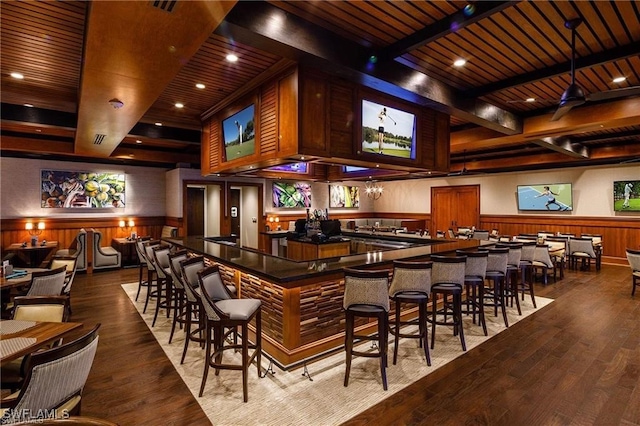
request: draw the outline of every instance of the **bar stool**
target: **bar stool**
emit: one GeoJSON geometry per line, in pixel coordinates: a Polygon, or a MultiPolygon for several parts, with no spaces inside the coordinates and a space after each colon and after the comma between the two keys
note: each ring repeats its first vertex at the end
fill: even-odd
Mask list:
{"type": "Polygon", "coordinates": [[[517,310],[519,315],[522,315],[522,313],[518,295],[518,277],[520,269],[520,262],[522,254],[522,250],[523,244],[520,242],[510,242],[506,243],[496,244],[496,248],[506,247],[509,249],[506,276],[504,288],[505,297],[509,302],[510,306],[513,307],[513,302],[515,298],[517,310]]]}
{"type": "Polygon", "coordinates": [[[345,332],[346,368],[345,372],[344,387],[348,386],[351,363],[353,355],[371,358],[380,358],[380,367],[383,386],[383,390],[387,390],[386,368],[388,364],[387,356],[388,346],[388,322],[389,300],[388,288],[389,284],[389,273],[385,270],[358,270],[345,268],[345,285],[343,303],[346,319],[345,332]],[[377,318],[378,332],[372,335],[355,335],[355,319],[357,318],[377,318]],[[378,352],[366,352],[354,350],[354,344],[360,341],[378,341],[378,352]]]}
{"type": "Polygon", "coordinates": [[[186,302],[185,287],[183,281],[182,272],[180,269],[180,262],[188,258],[188,254],[187,250],[180,250],[169,254],[169,260],[174,292],[174,312],[171,330],[168,343],[171,344],[176,325],[179,324],[181,329],[183,324],[186,324],[186,302]]]}
{"type": "Polygon", "coordinates": [[[485,295],[484,306],[490,306],[494,307],[494,316],[497,316],[498,307],[501,308],[503,319],[506,327],[509,327],[506,313],[505,294],[504,290],[506,279],[509,252],[509,248],[505,247],[503,248],[492,248],[488,249],[488,258],[487,269],[485,279],[491,281],[492,286],[484,289],[485,295]],[[489,303],[487,299],[491,300],[489,303]]]}
{"type": "Polygon", "coordinates": [[[483,327],[484,336],[488,335],[484,313],[484,283],[488,260],[488,251],[484,250],[474,251],[467,251],[459,250],[455,252],[459,256],[466,256],[464,281],[467,298],[466,299],[466,309],[461,312],[472,316],[473,322],[476,325],[476,315],[478,315],[478,324],[483,327]]]}
{"type": "Polygon", "coordinates": [[[420,345],[424,349],[427,365],[431,367],[431,361],[428,346],[428,337],[426,320],[431,282],[431,273],[432,263],[428,262],[414,262],[394,261],[393,275],[389,291],[389,296],[395,303],[395,317],[394,326],[392,332],[395,337],[393,363],[395,366],[397,358],[399,338],[418,338],[420,345]],[[402,321],[401,316],[401,303],[418,305],[418,318],[413,320],[406,321],[402,321]],[[418,334],[401,333],[400,328],[405,325],[418,325],[418,334]]]}
{"type": "Polygon", "coordinates": [[[180,268],[182,275],[186,298],[185,305],[185,339],[182,357],[180,363],[183,364],[188,348],[189,342],[198,342],[201,346],[205,343],[205,339],[201,336],[204,330],[204,321],[202,313],[202,307],[201,296],[197,290],[199,287],[198,272],[202,270],[206,267],[203,256],[195,256],[179,262],[180,268]],[[193,323],[198,325],[195,330],[191,330],[193,323]]]}
{"type": "Polygon", "coordinates": [[[529,292],[533,306],[537,308],[534,294],[533,263],[535,256],[535,251],[537,243],[537,240],[522,241],[522,253],[520,261],[521,280],[518,289],[521,293],[522,300],[524,301],[525,296],[525,292],[529,292]]]}
{"type": "Polygon", "coordinates": [[[433,263],[432,272],[432,284],[431,288],[432,302],[432,318],[427,320],[432,324],[431,345],[432,350],[435,344],[435,339],[436,325],[453,325],[454,329],[454,336],[459,335],[463,351],[466,351],[466,347],[462,319],[462,291],[465,280],[466,256],[446,256],[432,255],[431,259],[433,263]],[[442,295],[443,301],[443,305],[439,311],[437,305],[438,294],[442,295]],[[448,314],[452,314],[452,320],[448,322],[447,318],[448,314]],[[448,302],[448,295],[452,295],[452,302],[448,302]],[[443,316],[442,320],[438,320],[438,316],[443,316]]]}
{"type": "Polygon", "coordinates": [[[161,244],[160,240],[150,240],[143,243],[145,257],[147,264],[147,293],[145,301],[145,305],[143,311],[145,314],[150,299],[153,298],[157,299],[158,295],[157,279],[154,280],[154,275],[157,277],[153,256],[153,248],[161,244]]]}
{"type": "Polygon", "coordinates": [[[243,392],[243,401],[248,402],[248,367],[256,358],[258,377],[261,377],[261,301],[257,299],[234,299],[223,282],[219,272],[218,266],[210,266],[199,272],[198,275],[204,311],[206,342],[205,366],[199,396],[203,394],[210,366],[215,369],[215,375],[219,375],[220,369],[237,370],[242,370],[243,392]],[[223,351],[229,350],[241,349],[241,364],[222,363],[223,351]],[[241,344],[225,344],[227,335],[234,333],[237,327],[241,327],[241,344]],[[255,343],[250,344],[248,325],[255,317],[255,343]],[[249,349],[254,350],[250,356],[249,349]]]}
{"type": "Polygon", "coordinates": [[[157,278],[157,300],[152,327],[154,326],[160,309],[166,309],[166,317],[169,318],[171,310],[174,308],[173,303],[173,282],[170,268],[169,255],[171,250],[171,246],[162,244],[157,246],[153,247],[153,262],[155,267],[157,278]]]}
{"type": "Polygon", "coordinates": [[[143,279],[143,272],[147,267],[147,262],[144,247],[144,243],[152,239],[148,236],[146,237],[140,237],[136,239],[135,246],[139,261],[139,283],[136,296],[135,301],[137,301],[142,287],[148,288],[148,281],[143,279]]]}

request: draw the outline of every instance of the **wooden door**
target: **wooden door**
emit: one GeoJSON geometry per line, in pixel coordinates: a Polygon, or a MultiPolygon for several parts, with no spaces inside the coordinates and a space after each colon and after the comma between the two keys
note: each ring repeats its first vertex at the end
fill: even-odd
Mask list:
{"type": "Polygon", "coordinates": [[[187,236],[204,236],[204,188],[194,187],[187,187],[187,210],[186,208],[187,216],[186,224],[187,230],[187,236]]]}
{"type": "Polygon", "coordinates": [[[478,227],[480,223],[480,199],[479,197],[480,189],[479,185],[467,185],[463,186],[439,187],[433,187],[431,193],[431,235],[435,237],[437,230],[446,231],[450,228],[456,230],[458,226],[473,226],[478,227]]]}

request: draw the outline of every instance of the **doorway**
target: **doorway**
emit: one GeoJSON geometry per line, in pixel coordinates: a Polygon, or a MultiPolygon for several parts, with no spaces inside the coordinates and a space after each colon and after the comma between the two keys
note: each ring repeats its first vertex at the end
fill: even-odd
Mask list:
{"type": "Polygon", "coordinates": [[[221,236],[221,213],[223,210],[222,199],[221,195],[222,191],[220,184],[214,184],[190,182],[186,184],[183,212],[183,216],[185,219],[184,229],[187,236],[221,236]]]}
{"type": "Polygon", "coordinates": [[[205,236],[205,187],[187,187],[187,207],[186,211],[187,215],[187,223],[186,236],[205,236]]]}
{"type": "Polygon", "coordinates": [[[459,227],[465,226],[478,228],[480,224],[480,185],[466,185],[464,186],[436,187],[432,187],[431,192],[431,210],[432,224],[431,235],[435,236],[437,230],[446,231],[450,228],[455,231],[459,227]]]}
{"type": "Polygon", "coordinates": [[[228,205],[230,232],[238,236],[238,243],[243,247],[257,249],[259,248],[259,227],[258,220],[262,215],[262,185],[237,184],[235,183],[229,185],[228,200],[228,205]]]}

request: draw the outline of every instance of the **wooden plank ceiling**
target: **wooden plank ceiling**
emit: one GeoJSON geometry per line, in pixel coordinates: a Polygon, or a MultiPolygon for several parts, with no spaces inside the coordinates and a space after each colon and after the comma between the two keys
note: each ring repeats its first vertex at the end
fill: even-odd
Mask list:
{"type": "Polygon", "coordinates": [[[2,156],[46,155],[50,157],[171,167],[184,162],[199,167],[200,117],[205,113],[280,64],[295,59],[381,88],[380,80],[400,89],[393,93],[450,113],[452,168],[489,172],[575,165],[628,163],[640,158],[640,96],[578,105],[557,122],[549,121],[570,81],[571,31],[563,26],[567,19],[582,17],[585,21],[576,29],[576,82],[587,94],[640,85],[640,1],[589,1],[573,2],[539,1],[469,3],[462,1],[284,1],[250,2],[149,1],[145,2],[1,1],[1,12],[2,156]],[[357,62],[373,55],[378,61],[367,68],[357,62]],[[126,105],[116,110],[106,102],[115,97],[126,105]],[[107,135],[101,146],[93,143],[96,134],[107,135]],[[240,58],[233,64],[224,59],[231,52],[240,58]],[[466,59],[464,67],[453,67],[455,59],[466,59]],[[19,80],[9,76],[15,71],[25,76],[19,80]],[[620,75],[627,79],[616,84],[612,80],[620,75]]]}

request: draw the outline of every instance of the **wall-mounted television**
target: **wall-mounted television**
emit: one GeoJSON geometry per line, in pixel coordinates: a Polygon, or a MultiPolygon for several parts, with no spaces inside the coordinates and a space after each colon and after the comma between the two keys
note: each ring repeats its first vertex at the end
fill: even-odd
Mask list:
{"type": "Polygon", "coordinates": [[[359,208],[359,187],[355,186],[333,185],[329,185],[329,208],[359,208]]]}
{"type": "Polygon", "coordinates": [[[517,186],[517,198],[518,210],[525,211],[573,211],[572,194],[572,186],[569,182],[559,184],[549,184],[521,185],[517,186]]]}
{"type": "Polygon", "coordinates": [[[625,181],[613,181],[614,211],[640,211],[640,180],[629,180],[625,181]]]}
{"type": "Polygon", "coordinates": [[[225,161],[229,161],[244,157],[255,153],[255,104],[252,104],[222,120],[222,136],[225,150],[225,161]]]}
{"type": "Polygon", "coordinates": [[[362,172],[370,170],[370,169],[366,167],[350,166],[343,166],[343,172],[347,173],[362,172]]]}
{"type": "Polygon", "coordinates": [[[294,173],[307,174],[308,166],[306,162],[300,162],[296,163],[286,164],[270,167],[263,169],[266,171],[280,172],[289,173],[294,173]]]}
{"type": "Polygon", "coordinates": [[[361,152],[409,159],[415,159],[416,149],[416,116],[412,113],[368,100],[362,99],[362,113],[361,152]]]}
{"type": "Polygon", "coordinates": [[[115,173],[89,172],[41,170],[41,208],[125,208],[125,174],[115,173]]]}
{"type": "Polygon", "coordinates": [[[297,182],[293,183],[283,182],[273,182],[272,189],[273,203],[273,207],[280,208],[307,208],[311,207],[311,186],[309,183],[297,182]]]}

